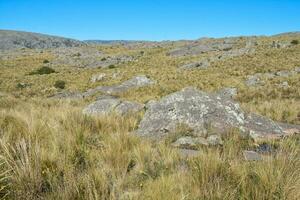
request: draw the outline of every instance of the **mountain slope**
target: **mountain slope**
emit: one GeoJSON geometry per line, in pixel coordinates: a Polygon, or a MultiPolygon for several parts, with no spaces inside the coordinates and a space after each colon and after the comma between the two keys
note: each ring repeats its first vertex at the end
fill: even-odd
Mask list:
{"type": "Polygon", "coordinates": [[[81,46],[85,44],[85,43],[77,40],[66,38],[48,35],[36,33],[27,32],[19,31],[4,30],[0,30],[0,49],[5,50],[23,48],[28,48],[35,49],[33,48],[44,49],[48,48],[65,47],[72,47],[81,46]]]}

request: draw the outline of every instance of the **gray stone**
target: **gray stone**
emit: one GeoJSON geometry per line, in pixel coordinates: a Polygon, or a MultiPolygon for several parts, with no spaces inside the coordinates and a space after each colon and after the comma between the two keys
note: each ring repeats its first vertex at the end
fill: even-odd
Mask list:
{"type": "Polygon", "coordinates": [[[211,145],[215,146],[218,145],[222,145],[223,143],[223,142],[220,136],[218,135],[212,135],[208,137],[207,138],[208,144],[211,145]]]}
{"type": "Polygon", "coordinates": [[[191,88],[186,88],[181,91],[174,93],[162,98],[160,101],[152,101],[146,105],[147,110],[141,122],[137,131],[137,134],[144,137],[159,138],[166,136],[171,132],[175,132],[178,124],[185,124],[195,132],[200,134],[212,129],[218,133],[223,133],[233,128],[237,128],[243,133],[249,133],[256,136],[265,137],[281,137],[283,134],[283,130],[273,121],[258,115],[244,113],[236,102],[229,98],[223,98],[214,94],[210,94],[191,88]]]}
{"type": "Polygon", "coordinates": [[[121,100],[117,99],[101,99],[103,100],[99,100],[95,102],[94,102],[86,107],[83,111],[83,114],[94,115],[106,115],[113,112],[116,106],[120,104],[121,102],[121,100]]]}
{"type": "Polygon", "coordinates": [[[97,74],[92,76],[91,78],[91,82],[94,83],[99,81],[103,81],[105,79],[106,75],[107,74],[102,73],[101,74],[97,74]]]}
{"type": "Polygon", "coordinates": [[[126,81],[119,85],[109,86],[103,86],[98,88],[99,91],[109,94],[124,92],[130,90],[128,89],[143,87],[153,84],[154,84],[154,81],[150,80],[150,79],[143,75],[139,76],[137,76],[131,79],[126,81]]]}
{"type": "Polygon", "coordinates": [[[61,91],[63,92],[60,92],[54,95],[50,96],[50,98],[59,99],[81,99],[85,97],[79,92],[61,91]]]}
{"type": "Polygon", "coordinates": [[[267,139],[275,139],[279,138],[283,136],[284,131],[279,125],[279,124],[265,117],[257,114],[251,113],[250,113],[245,116],[245,125],[249,131],[249,135],[256,141],[267,139]]]}
{"type": "Polygon", "coordinates": [[[291,46],[291,43],[286,41],[273,41],[271,45],[272,48],[278,48],[278,49],[282,48],[286,48],[291,46]]]}
{"type": "Polygon", "coordinates": [[[139,103],[127,101],[124,101],[120,103],[115,109],[116,112],[122,115],[124,115],[130,113],[135,113],[141,111],[144,107],[144,105],[139,103]]]}
{"type": "Polygon", "coordinates": [[[246,85],[249,86],[258,86],[256,85],[260,84],[260,78],[256,75],[252,75],[250,76],[249,76],[247,80],[245,82],[246,85]]]}
{"type": "Polygon", "coordinates": [[[295,67],[294,71],[297,73],[300,73],[300,67],[295,67]]]}
{"type": "Polygon", "coordinates": [[[283,70],[284,71],[279,71],[274,74],[277,76],[284,77],[288,77],[292,75],[293,73],[293,71],[283,70]]]}
{"type": "Polygon", "coordinates": [[[262,159],[261,155],[257,153],[254,151],[243,151],[243,155],[245,160],[250,161],[258,161],[262,160],[262,159]]]}
{"type": "Polygon", "coordinates": [[[177,148],[190,149],[197,149],[200,145],[204,145],[207,146],[208,144],[207,140],[205,138],[199,137],[195,138],[188,136],[184,137],[182,137],[176,140],[172,145],[173,146],[177,148]]]}
{"type": "Polygon", "coordinates": [[[289,87],[289,85],[287,81],[285,81],[281,83],[280,82],[279,87],[280,87],[285,89],[289,87]]]}
{"type": "Polygon", "coordinates": [[[118,113],[116,114],[124,115],[134,113],[141,111],[144,107],[144,105],[139,103],[127,101],[123,101],[114,97],[105,96],[101,98],[100,98],[95,102],[94,102],[86,107],[83,111],[84,114],[93,115],[105,115],[113,113],[118,113]]]}

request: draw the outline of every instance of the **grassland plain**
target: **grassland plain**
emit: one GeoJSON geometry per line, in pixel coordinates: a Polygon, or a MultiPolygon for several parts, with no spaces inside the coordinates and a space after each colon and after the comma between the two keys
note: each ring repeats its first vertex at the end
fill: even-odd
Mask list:
{"type": "MultiPolygon", "coordinates": [[[[246,162],[241,154],[242,150],[255,148],[258,144],[249,138],[241,137],[237,131],[233,130],[222,136],[224,141],[223,147],[201,147],[201,154],[194,158],[182,158],[178,150],[170,146],[170,137],[157,143],[142,139],[132,134],[142,117],[143,113],[125,116],[111,115],[100,117],[93,117],[82,115],[82,108],[94,100],[95,96],[80,100],[62,100],[46,98],[62,90],[54,87],[56,80],[66,81],[66,90],[75,91],[84,91],[102,85],[111,85],[120,83],[137,75],[146,75],[157,82],[153,85],[128,91],[119,95],[122,99],[133,100],[143,103],[153,99],[157,99],[188,86],[193,86],[201,90],[212,92],[225,87],[235,87],[239,90],[236,99],[245,110],[255,112],[269,117],[277,121],[300,124],[300,73],[285,77],[278,76],[265,80],[262,86],[249,87],[244,84],[248,76],[257,73],[276,72],[282,70],[292,70],[300,66],[300,45],[295,44],[288,48],[268,48],[274,40],[285,41],[300,40],[299,36],[260,37],[256,38],[258,45],[254,54],[244,55],[215,62],[206,70],[193,69],[186,70],[178,68],[184,63],[211,56],[214,52],[205,53],[197,56],[173,57],[168,56],[167,52],[183,43],[168,43],[151,48],[140,46],[130,49],[123,45],[105,45],[82,47],[83,48],[96,48],[100,51],[110,55],[126,54],[137,55],[143,52],[142,56],[132,62],[121,64],[113,68],[78,68],[66,65],[52,66],[56,73],[41,75],[29,75],[29,73],[45,65],[45,60],[52,61],[55,57],[50,50],[18,50],[26,55],[17,54],[9,59],[0,59],[0,135],[1,139],[0,150],[0,197],[4,199],[300,199],[300,139],[298,135],[278,141],[267,141],[277,151],[276,155],[265,157],[261,162],[246,162]],[[108,78],[100,82],[91,83],[90,78],[97,73],[105,73],[108,78]],[[278,86],[284,81],[288,82],[289,87],[278,86]],[[110,78],[117,72],[116,78],[110,78]]],[[[175,134],[186,134],[182,130],[175,134]]]]}

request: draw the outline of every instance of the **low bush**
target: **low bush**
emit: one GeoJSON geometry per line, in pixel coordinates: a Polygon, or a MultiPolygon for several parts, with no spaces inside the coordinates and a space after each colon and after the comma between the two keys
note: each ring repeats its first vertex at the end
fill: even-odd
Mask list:
{"type": "Polygon", "coordinates": [[[49,67],[45,66],[42,67],[36,70],[29,73],[29,75],[38,75],[49,74],[57,72],[53,69],[49,67]]]}
{"type": "Polygon", "coordinates": [[[64,89],[65,87],[65,83],[66,85],[65,81],[59,80],[55,82],[54,86],[55,88],[64,89]]]}

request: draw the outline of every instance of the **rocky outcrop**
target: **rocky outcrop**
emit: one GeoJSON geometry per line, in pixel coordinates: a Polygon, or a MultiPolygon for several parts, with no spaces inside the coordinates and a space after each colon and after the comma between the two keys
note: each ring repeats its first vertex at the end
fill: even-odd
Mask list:
{"type": "Polygon", "coordinates": [[[234,46],[235,42],[236,42],[234,38],[228,38],[228,39],[221,40],[223,39],[217,40],[207,39],[201,40],[191,43],[189,43],[183,46],[172,50],[168,52],[168,55],[177,57],[180,56],[185,56],[198,55],[198,54],[210,52],[215,51],[227,51],[231,50],[234,46]]]}
{"type": "MultiPolygon", "coordinates": [[[[270,79],[278,77],[289,77],[297,74],[300,73],[300,71],[299,67],[294,68],[296,69],[290,70],[283,70],[275,72],[260,73],[252,74],[254,75],[249,75],[247,79],[245,80],[245,84],[248,86],[255,86],[263,84],[262,78],[263,79],[270,79]]],[[[286,85],[285,83],[283,86],[286,85]]]]}
{"type": "Polygon", "coordinates": [[[113,113],[116,113],[121,115],[125,115],[131,113],[135,113],[141,111],[144,107],[144,105],[139,103],[127,101],[124,101],[116,98],[112,96],[112,97],[105,96],[105,98],[100,98],[100,99],[84,108],[83,113],[89,115],[96,115],[98,116],[105,115],[113,113]]]}
{"type": "Polygon", "coordinates": [[[118,55],[110,56],[106,55],[94,47],[90,47],[88,48],[58,48],[51,51],[55,56],[55,58],[51,63],[51,64],[56,65],[62,65],[78,67],[83,68],[106,68],[108,67],[113,68],[120,64],[132,61],[134,59],[133,56],[122,55],[118,55]]]}
{"type": "Polygon", "coordinates": [[[239,56],[251,54],[255,52],[255,49],[253,48],[242,48],[238,49],[234,49],[226,51],[224,51],[215,55],[210,56],[199,61],[194,62],[182,65],[181,68],[186,69],[207,69],[211,64],[211,63],[220,61],[231,58],[237,57],[239,56]]]}
{"type": "Polygon", "coordinates": [[[141,122],[137,131],[138,135],[151,138],[160,138],[165,136],[172,132],[176,131],[176,127],[180,124],[185,124],[194,131],[194,133],[200,136],[206,134],[208,130],[219,133],[223,133],[233,128],[239,129],[241,133],[248,134],[255,138],[278,138],[284,135],[284,130],[276,123],[264,117],[258,115],[245,113],[236,102],[229,98],[225,98],[220,95],[206,93],[193,88],[186,88],[181,91],[169,95],[163,98],[159,101],[151,101],[146,106],[147,110],[141,122]]]}

